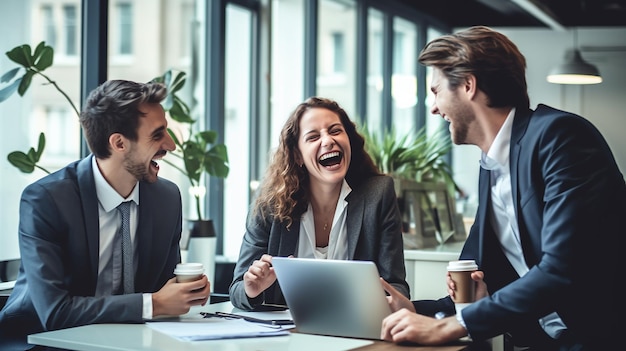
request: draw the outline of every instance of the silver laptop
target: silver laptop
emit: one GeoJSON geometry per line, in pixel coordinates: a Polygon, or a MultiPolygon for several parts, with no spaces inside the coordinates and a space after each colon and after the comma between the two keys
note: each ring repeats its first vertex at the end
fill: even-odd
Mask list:
{"type": "Polygon", "coordinates": [[[304,333],[371,339],[380,339],[382,320],[391,313],[376,265],[369,261],[355,261],[273,257],[272,264],[297,330],[304,333]]]}

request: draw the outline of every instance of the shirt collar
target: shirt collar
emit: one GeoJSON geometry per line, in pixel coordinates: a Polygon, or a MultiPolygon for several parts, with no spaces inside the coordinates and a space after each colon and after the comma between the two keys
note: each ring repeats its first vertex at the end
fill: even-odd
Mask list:
{"type": "Polygon", "coordinates": [[[100,204],[105,211],[108,212],[114,209],[123,202],[128,201],[133,201],[139,206],[139,188],[138,181],[130,195],[126,199],[119,195],[119,194],[106,180],[99,169],[95,155],[92,159],[92,169],[94,178],[97,197],[100,204]]]}
{"type": "Polygon", "coordinates": [[[508,169],[509,163],[509,155],[511,135],[513,122],[516,109],[512,108],[495,138],[487,153],[482,152],[480,163],[481,167],[487,170],[493,170],[497,168],[501,168],[508,169]]]}

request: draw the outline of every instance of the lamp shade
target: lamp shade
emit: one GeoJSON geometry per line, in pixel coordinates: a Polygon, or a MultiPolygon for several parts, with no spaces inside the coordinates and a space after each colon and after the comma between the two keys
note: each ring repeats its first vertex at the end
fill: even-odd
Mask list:
{"type": "Polygon", "coordinates": [[[602,78],[598,70],[595,66],[584,61],[578,49],[571,49],[566,52],[565,62],[552,69],[547,77],[547,81],[551,83],[562,84],[597,84],[602,82],[602,78]]]}

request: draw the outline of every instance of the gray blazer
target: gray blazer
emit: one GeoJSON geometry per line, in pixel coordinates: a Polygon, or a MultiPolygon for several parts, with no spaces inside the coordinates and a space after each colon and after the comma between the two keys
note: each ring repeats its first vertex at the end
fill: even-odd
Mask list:
{"type": "Polygon", "coordinates": [[[182,207],[179,189],[174,183],[160,178],[156,183],[140,182],[140,202],[136,237],[138,241],[139,259],[135,281],[135,288],[138,293],[94,298],[97,283],[99,252],[99,231],[98,204],[91,164],[91,155],[35,182],[23,191],[20,204],[19,243],[21,258],[21,266],[15,287],[0,315],[0,330],[12,330],[20,335],[95,323],[142,322],[142,292],[154,292],[161,288],[169,278],[173,277],[173,271],[180,258],[179,244],[182,220],[182,207]]]}
{"type": "MultiPolygon", "coordinates": [[[[375,262],[381,276],[407,297],[409,297],[409,287],[406,281],[401,228],[401,219],[392,178],[387,176],[375,176],[366,180],[348,195],[347,218],[349,260],[366,260],[375,262]]],[[[243,276],[252,263],[266,253],[273,256],[288,256],[295,253],[299,236],[300,221],[294,221],[290,229],[284,224],[270,217],[264,218],[259,215],[255,216],[249,215],[238,261],[234,271],[234,278],[229,290],[231,302],[237,307],[243,309],[251,309],[263,303],[285,304],[284,298],[276,282],[262,294],[253,299],[248,299],[244,291],[243,276]]]]}

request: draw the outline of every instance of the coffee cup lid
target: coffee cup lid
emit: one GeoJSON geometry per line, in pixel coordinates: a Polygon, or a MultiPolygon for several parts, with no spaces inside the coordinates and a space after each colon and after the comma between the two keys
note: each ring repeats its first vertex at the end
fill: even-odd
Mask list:
{"type": "Polygon", "coordinates": [[[477,270],[478,268],[477,264],[476,264],[475,260],[458,260],[456,261],[450,261],[447,267],[448,272],[449,271],[466,271],[477,270]]]}
{"type": "Polygon", "coordinates": [[[204,268],[202,263],[178,263],[174,271],[174,274],[199,274],[204,272],[204,268]]]}

